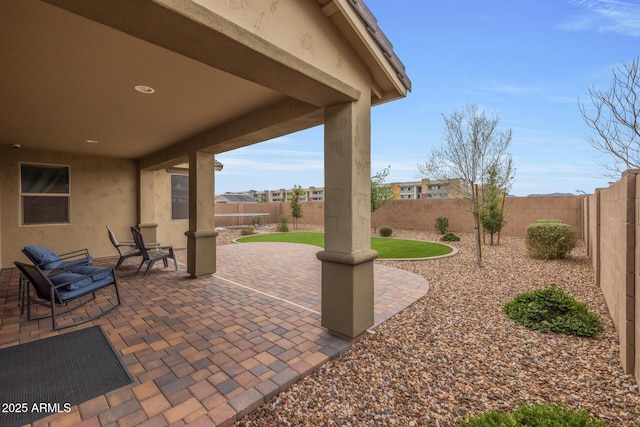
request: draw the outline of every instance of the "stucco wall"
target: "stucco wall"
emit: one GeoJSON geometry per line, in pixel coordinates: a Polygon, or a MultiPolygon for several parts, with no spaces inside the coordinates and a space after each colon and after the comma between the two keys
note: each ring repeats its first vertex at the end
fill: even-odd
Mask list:
{"type": "MultiPolygon", "coordinates": [[[[435,231],[434,222],[439,215],[449,218],[449,230],[453,232],[473,232],[473,219],[465,201],[460,199],[420,199],[418,200],[391,200],[373,214],[373,222],[377,228],[384,226],[395,228],[435,231]]],[[[575,228],[579,239],[583,236],[583,197],[573,196],[562,196],[558,197],[509,197],[504,205],[508,222],[502,232],[504,235],[523,236],[527,226],[536,220],[546,218],[560,219],[575,228]]],[[[277,202],[244,204],[225,203],[215,205],[215,213],[237,213],[260,212],[270,213],[269,222],[276,222],[279,215],[288,215],[290,224],[292,221],[289,203],[277,202]]],[[[302,202],[303,214],[302,223],[324,225],[324,202],[302,202]]],[[[247,225],[251,223],[251,217],[245,220],[226,217],[216,217],[216,226],[247,225]]]]}
{"type": "Polygon", "coordinates": [[[184,234],[189,228],[189,223],[188,219],[172,220],[171,197],[171,175],[164,170],[159,170],[154,173],[155,183],[154,182],[155,200],[155,221],[158,225],[156,232],[157,241],[164,245],[170,245],[177,249],[186,248],[187,244],[187,239],[184,234]]]}
{"type": "Polygon", "coordinates": [[[358,69],[362,64],[357,55],[331,22],[323,13],[317,1],[313,0],[289,0],[281,1],[247,0],[236,1],[222,0],[194,0],[195,2],[256,35],[267,40],[276,46],[327,73],[353,86],[357,87],[362,80],[362,76],[369,73],[362,68],[358,69]]]}
{"type": "MultiPolygon", "coordinates": [[[[473,217],[466,201],[461,199],[422,199],[418,200],[391,200],[373,214],[376,227],[385,226],[396,228],[435,230],[435,221],[438,216],[448,217],[449,230],[453,232],[473,232],[473,217]]],[[[574,196],[563,196],[559,197],[509,197],[505,203],[506,224],[501,234],[515,236],[523,236],[527,226],[536,220],[546,218],[560,219],[575,228],[579,238],[582,238],[582,198],[574,196]]]]}
{"type": "Polygon", "coordinates": [[[87,247],[93,257],[115,256],[116,252],[108,240],[105,225],[109,225],[121,239],[129,238],[130,234],[129,227],[136,222],[136,207],[137,183],[136,164],[128,160],[40,151],[32,151],[24,148],[14,149],[9,147],[1,149],[2,166],[0,174],[0,230],[3,268],[13,267],[14,260],[27,261],[20,250],[27,245],[43,245],[61,253],[87,247]],[[60,225],[24,226],[20,225],[19,170],[19,162],[65,165],[70,167],[70,185],[71,193],[70,224],[60,225]]]}

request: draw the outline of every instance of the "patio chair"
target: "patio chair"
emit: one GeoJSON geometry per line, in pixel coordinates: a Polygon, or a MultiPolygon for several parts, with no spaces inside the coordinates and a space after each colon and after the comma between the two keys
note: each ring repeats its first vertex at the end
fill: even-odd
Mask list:
{"type": "Polygon", "coordinates": [[[92,265],[93,259],[89,254],[88,249],[83,249],[61,254],[59,255],[47,247],[31,245],[33,246],[25,246],[22,251],[29,260],[43,271],[62,270],[68,270],[75,267],[81,266],[92,265]]]}
{"type": "Polygon", "coordinates": [[[14,262],[23,275],[34,290],[36,299],[32,297],[31,292],[27,291],[27,312],[29,321],[49,317],[49,315],[31,317],[31,304],[39,304],[49,307],[51,311],[52,325],[54,330],[61,329],[82,324],[96,319],[106,314],[121,304],[115,269],[90,266],[84,266],[76,267],[71,270],[60,270],[49,275],[36,265],[18,262],[14,262]],[[95,291],[114,285],[117,303],[106,310],[102,311],[96,315],[60,328],[57,323],[57,318],[78,308],[95,299],[95,291]],[[91,298],[73,307],[69,307],[67,303],[89,294],[93,294],[91,298]],[[57,305],[66,305],[67,309],[63,311],[57,311],[57,305]]]}
{"type": "MultiPolygon", "coordinates": [[[[129,258],[138,256],[142,256],[136,245],[134,240],[118,241],[112,229],[107,225],[108,235],[110,240],[112,244],[118,252],[119,256],[119,259],[114,269],[118,269],[125,260],[129,258]]],[[[152,249],[161,246],[157,243],[147,243],[145,247],[152,249]]]]}
{"type": "Polygon", "coordinates": [[[169,258],[173,259],[176,271],[178,270],[177,261],[172,246],[163,246],[159,245],[155,247],[150,247],[144,243],[143,236],[137,228],[131,226],[131,231],[137,248],[140,252],[143,258],[137,270],[138,272],[144,263],[148,264],[144,275],[146,276],[150,272],[151,268],[157,261],[162,260],[165,267],[167,267],[169,258]]]}

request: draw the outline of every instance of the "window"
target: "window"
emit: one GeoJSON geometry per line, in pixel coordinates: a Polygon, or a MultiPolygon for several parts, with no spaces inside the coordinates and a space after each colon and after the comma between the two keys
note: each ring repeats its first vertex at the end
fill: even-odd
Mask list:
{"type": "Polygon", "coordinates": [[[44,165],[20,163],[20,193],[22,213],[22,225],[53,224],[70,224],[70,206],[69,166],[44,165]]]}
{"type": "Polygon", "coordinates": [[[184,219],[189,219],[189,175],[177,175],[173,174],[171,177],[171,194],[172,218],[173,220],[184,219]]]}

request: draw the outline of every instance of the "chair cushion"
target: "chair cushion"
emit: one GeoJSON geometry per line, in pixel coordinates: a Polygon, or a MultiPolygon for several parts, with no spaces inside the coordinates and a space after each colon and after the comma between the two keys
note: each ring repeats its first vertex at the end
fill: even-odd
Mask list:
{"type": "Polygon", "coordinates": [[[93,282],[98,281],[106,278],[111,276],[111,270],[107,268],[98,267],[92,266],[82,266],[80,267],[75,267],[71,269],[71,272],[79,274],[85,276],[90,276],[93,282]]]}
{"type": "Polygon", "coordinates": [[[25,246],[24,249],[29,255],[30,257],[34,259],[40,268],[46,270],[59,268],[62,264],[62,260],[58,255],[48,248],[41,246],[25,246]]]}
{"type": "Polygon", "coordinates": [[[86,257],[84,257],[77,259],[69,261],[64,261],[56,268],[61,268],[66,270],[70,270],[74,271],[75,270],[75,266],[84,266],[89,265],[93,262],[93,258],[90,256],[86,257]]]}
{"type": "Polygon", "coordinates": [[[62,287],[62,289],[70,290],[76,290],[82,287],[92,284],[93,282],[92,278],[84,275],[72,272],[63,272],[49,277],[49,280],[55,285],[61,285],[61,284],[74,281],[74,282],[62,287]]]}
{"type": "Polygon", "coordinates": [[[63,287],[59,289],[58,294],[61,301],[65,302],[82,295],[85,295],[92,292],[100,289],[106,286],[111,285],[115,283],[112,277],[108,277],[101,280],[96,281],[89,284],[78,289],[72,290],[67,290],[63,287]]]}

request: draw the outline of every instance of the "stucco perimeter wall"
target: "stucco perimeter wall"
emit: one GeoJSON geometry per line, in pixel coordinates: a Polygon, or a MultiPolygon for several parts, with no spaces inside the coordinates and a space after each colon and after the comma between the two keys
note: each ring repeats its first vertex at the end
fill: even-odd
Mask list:
{"type": "MultiPolygon", "coordinates": [[[[438,216],[448,217],[449,231],[454,232],[473,232],[473,217],[468,206],[468,202],[461,199],[421,199],[417,200],[393,200],[386,203],[373,215],[375,227],[386,226],[397,228],[435,231],[435,221],[438,216]]],[[[558,219],[562,220],[576,229],[579,238],[582,238],[582,197],[570,196],[560,196],[556,197],[508,197],[505,202],[505,211],[507,223],[502,231],[502,235],[523,236],[527,226],[538,219],[558,219]]]]}
{"type": "MultiPolygon", "coordinates": [[[[262,215],[262,224],[273,224],[277,223],[281,215],[287,216],[288,224],[293,224],[289,202],[268,202],[264,203],[216,203],[214,207],[216,227],[225,227],[248,226],[253,224],[253,217],[245,215],[254,213],[259,214],[269,214],[267,215],[262,215]],[[230,214],[235,215],[239,214],[243,216],[221,216],[230,214]]],[[[302,202],[303,212],[303,217],[298,221],[302,223],[324,225],[324,202],[302,202]]]]}
{"type": "Polygon", "coordinates": [[[137,170],[135,162],[121,159],[82,155],[71,155],[62,153],[30,150],[25,148],[15,149],[9,147],[0,149],[1,168],[0,173],[0,199],[1,211],[0,231],[2,251],[2,268],[14,267],[13,261],[28,261],[20,251],[25,245],[40,245],[49,247],[57,252],[62,253],[83,248],[89,249],[91,255],[97,258],[117,255],[115,250],[109,242],[105,226],[109,225],[121,239],[129,238],[130,234],[129,227],[136,223],[137,189],[137,170]],[[70,166],[71,224],[59,225],[27,226],[20,225],[20,187],[19,168],[20,162],[70,166]]]}
{"type": "MultiPolygon", "coordinates": [[[[391,200],[373,214],[372,224],[377,228],[384,226],[395,228],[422,230],[435,230],[435,219],[441,215],[449,219],[449,232],[473,232],[473,219],[466,201],[459,199],[420,199],[418,200],[391,200]]],[[[553,218],[562,220],[576,229],[579,238],[582,238],[583,228],[583,197],[571,196],[560,196],[558,197],[511,197],[506,200],[505,207],[507,218],[507,224],[502,232],[504,235],[523,236],[527,226],[536,220],[553,218]]],[[[244,213],[269,213],[268,222],[275,223],[280,215],[287,215],[289,223],[293,222],[289,203],[279,202],[247,204],[224,203],[215,205],[215,214],[244,213]]],[[[302,202],[303,216],[301,223],[324,225],[324,202],[302,202]]],[[[251,218],[217,217],[215,226],[251,225],[251,218]]]]}
{"type": "Polygon", "coordinates": [[[640,241],[640,182],[638,182],[640,170],[625,171],[620,180],[606,189],[597,189],[595,194],[588,196],[584,203],[585,209],[585,240],[594,268],[596,280],[602,291],[620,340],[620,357],[622,366],[626,373],[635,374],[636,379],[640,381],[640,354],[635,343],[640,341],[640,323],[636,313],[640,313],[640,308],[637,296],[640,295],[638,272],[640,265],[640,249],[635,243],[640,241]]]}

